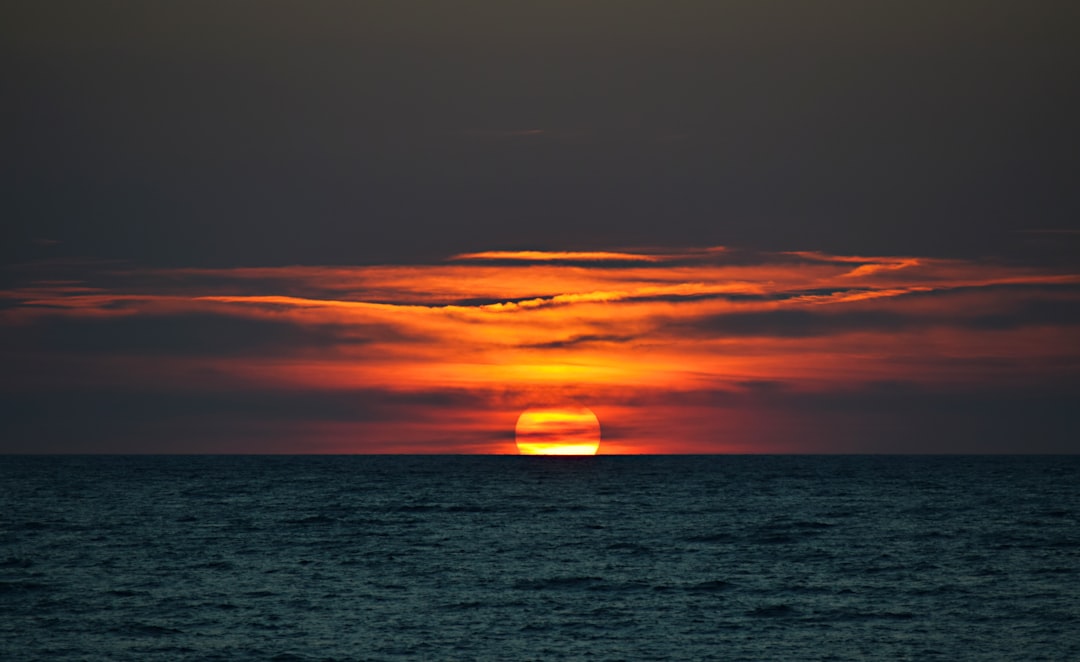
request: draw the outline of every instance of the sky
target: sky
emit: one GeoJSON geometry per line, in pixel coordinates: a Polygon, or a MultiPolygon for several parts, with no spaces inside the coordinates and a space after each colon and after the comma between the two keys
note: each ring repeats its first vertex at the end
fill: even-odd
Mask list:
{"type": "Polygon", "coordinates": [[[7,2],[0,12],[2,242],[0,246],[0,453],[514,453],[514,421],[529,406],[587,406],[601,421],[603,453],[1075,453],[1080,449],[1080,8],[1071,2],[976,0],[921,2],[621,1],[91,2],[7,2]]]}

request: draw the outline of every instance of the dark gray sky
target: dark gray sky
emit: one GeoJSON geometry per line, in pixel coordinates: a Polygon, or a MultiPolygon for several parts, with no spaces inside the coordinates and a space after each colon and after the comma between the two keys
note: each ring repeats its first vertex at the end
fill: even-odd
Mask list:
{"type": "Polygon", "coordinates": [[[7,263],[50,257],[117,258],[145,265],[344,264],[423,260],[465,250],[727,244],[762,250],[820,250],[858,254],[1007,255],[1037,262],[1076,259],[1076,235],[1023,231],[1079,229],[1080,6],[1073,2],[966,0],[943,2],[614,1],[476,2],[6,2],[0,22],[4,227],[3,260],[7,263]]]}
{"type": "Polygon", "coordinates": [[[1075,452],[1080,432],[1080,2],[1035,0],[671,0],[105,1],[8,1],[0,12],[0,452],[513,452],[514,420],[527,406],[572,402],[593,407],[604,429],[603,452],[1075,452]]]}

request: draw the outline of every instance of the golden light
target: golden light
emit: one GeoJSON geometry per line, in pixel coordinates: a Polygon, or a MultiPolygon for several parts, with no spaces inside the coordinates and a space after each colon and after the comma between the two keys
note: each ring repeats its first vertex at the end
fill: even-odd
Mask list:
{"type": "Polygon", "coordinates": [[[520,454],[527,455],[595,455],[599,446],[601,435],[600,425],[597,417],[589,408],[580,406],[559,406],[555,407],[530,408],[520,414],[515,429],[517,446],[520,454]]]}

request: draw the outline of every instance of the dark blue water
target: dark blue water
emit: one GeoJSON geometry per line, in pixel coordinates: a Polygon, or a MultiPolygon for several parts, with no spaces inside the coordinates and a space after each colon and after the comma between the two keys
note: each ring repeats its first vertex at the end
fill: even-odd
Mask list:
{"type": "Polygon", "coordinates": [[[1080,457],[368,457],[0,457],[0,659],[227,660],[716,659],[1079,660],[1080,649],[1080,457]]]}

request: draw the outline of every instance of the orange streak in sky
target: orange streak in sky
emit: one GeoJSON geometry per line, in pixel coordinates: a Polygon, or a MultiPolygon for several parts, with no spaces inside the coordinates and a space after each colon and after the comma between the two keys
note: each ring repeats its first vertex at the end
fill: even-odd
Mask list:
{"type": "Polygon", "coordinates": [[[453,257],[452,260],[510,260],[533,261],[631,261],[652,262],[659,261],[656,257],[646,254],[615,252],[570,252],[518,251],[488,251],[482,252],[460,254],[453,257]]]}
{"type": "Polygon", "coordinates": [[[455,255],[453,264],[118,271],[111,266],[109,287],[56,279],[1,292],[0,326],[27,327],[59,318],[89,322],[210,316],[279,325],[298,332],[299,340],[257,352],[199,356],[129,355],[120,346],[97,354],[55,353],[34,358],[71,382],[136,386],[166,383],[194,391],[217,388],[347,393],[374,389],[402,399],[390,420],[322,427],[341,449],[351,434],[362,435],[370,449],[433,449],[513,453],[513,417],[534,402],[586,402],[615,433],[605,437],[601,452],[700,452],[707,449],[746,450],[745,443],[710,437],[710,425],[746,439],[754,438],[751,411],[769,387],[793,393],[825,393],[895,382],[959,389],[996,384],[1029,384],[1073,374],[1080,356],[1074,329],[1051,316],[1024,318],[1024,310],[1076,302],[1080,274],[970,261],[901,257],[836,256],[804,252],[761,256],[758,263],[734,260],[720,248],[680,252],[579,252],[493,251],[455,255]],[[475,409],[463,412],[424,400],[429,394],[469,393],[475,409]],[[659,439],[663,434],[688,436],[673,444],[659,439]],[[510,266],[460,263],[505,260],[510,266]],[[697,405],[705,393],[721,404],[697,405]]]}

